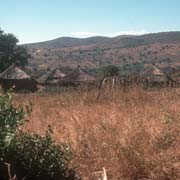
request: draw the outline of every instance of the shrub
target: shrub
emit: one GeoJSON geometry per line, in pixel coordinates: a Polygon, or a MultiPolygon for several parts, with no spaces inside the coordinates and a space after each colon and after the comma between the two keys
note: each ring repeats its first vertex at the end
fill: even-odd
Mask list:
{"type": "Polygon", "coordinates": [[[39,179],[47,180],[54,179],[52,180],[66,179],[71,180],[76,179],[74,170],[68,167],[69,163],[72,158],[72,155],[70,147],[68,144],[63,144],[57,145],[53,140],[50,132],[48,131],[44,137],[40,136],[36,134],[32,134],[20,132],[13,140],[9,149],[8,154],[8,158],[12,163],[15,172],[19,174],[20,179],[24,178],[32,180],[39,179]],[[16,154],[16,156],[13,155],[16,154]]]}
{"type": "Polygon", "coordinates": [[[4,95],[0,94],[0,178],[4,180],[12,179],[11,175],[16,175],[17,179],[36,180],[61,180],[73,180],[77,179],[74,169],[69,168],[69,163],[72,158],[72,154],[71,149],[69,145],[64,143],[64,144],[57,145],[54,141],[52,137],[52,131],[49,129],[44,137],[37,134],[32,134],[21,131],[19,127],[24,124],[25,120],[25,116],[30,113],[31,109],[28,105],[25,110],[22,106],[17,107],[17,108],[13,106],[12,99],[12,95],[13,94],[9,93],[4,95]]]}
{"type": "Polygon", "coordinates": [[[3,154],[5,149],[10,145],[12,140],[16,133],[16,132],[20,126],[24,123],[24,118],[26,113],[25,113],[24,109],[20,106],[16,108],[13,106],[12,99],[12,93],[8,92],[8,93],[4,95],[0,92],[0,147],[1,157],[3,154]]]}
{"type": "Polygon", "coordinates": [[[111,65],[107,65],[109,66],[105,66],[102,70],[103,75],[104,77],[108,77],[117,76],[119,71],[119,68],[117,66],[111,65]]]}

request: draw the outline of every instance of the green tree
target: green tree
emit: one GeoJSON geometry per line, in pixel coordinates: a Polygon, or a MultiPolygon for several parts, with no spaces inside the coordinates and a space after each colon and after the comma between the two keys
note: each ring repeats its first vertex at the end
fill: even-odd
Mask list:
{"type": "Polygon", "coordinates": [[[28,58],[30,58],[30,56],[27,52],[27,51],[24,47],[20,46],[17,45],[18,41],[19,42],[15,35],[8,33],[4,33],[5,32],[0,29],[0,72],[1,72],[8,67],[13,64],[16,64],[20,66],[24,66],[27,65],[28,61],[28,58]]]}
{"type": "Polygon", "coordinates": [[[117,76],[119,73],[119,68],[117,66],[111,65],[109,65],[105,67],[102,69],[103,76],[106,77],[110,77],[117,76]]]}

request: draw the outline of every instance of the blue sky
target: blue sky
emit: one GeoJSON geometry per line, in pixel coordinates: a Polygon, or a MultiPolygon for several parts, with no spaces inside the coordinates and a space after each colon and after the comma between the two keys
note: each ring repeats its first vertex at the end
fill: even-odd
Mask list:
{"type": "Polygon", "coordinates": [[[51,39],[63,36],[86,37],[99,35],[106,36],[114,36],[122,34],[140,34],[164,31],[180,31],[180,0],[0,0],[0,27],[6,32],[12,32],[18,37],[21,43],[37,42],[51,39]]]}

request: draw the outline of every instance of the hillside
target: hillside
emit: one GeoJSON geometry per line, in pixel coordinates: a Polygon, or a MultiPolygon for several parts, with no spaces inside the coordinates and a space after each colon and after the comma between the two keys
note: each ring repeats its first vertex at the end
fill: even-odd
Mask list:
{"type": "Polygon", "coordinates": [[[107,46],[107,47],[111,45],[114,46],[122,47],[123,48],[128,47],[137,46],[155,43],[168,43],[173,42],[180,41],[180,32],[165,32],[161,33],[148,34],[140,36],[127,35],[123,35],[115,37],[112,38],[99,36],[86,38],[63,37],[52,40],[36,43],[25,44],[24,46],[28,47],[29,48],[48,48],[52,49],[63,48],[73,47],[82,46],[97,45],[101,47],[102,46],[107,46]]]}
{"type": "Polygon", "coordinates": [[[25,46],[28,48],[48,48],[52,49],[61,48],[71,47],[80,46],[86,46],[94,44],[97,44],[105,42],[111,38],[98,36],[97,37],[83,38],[85,39],[79,38],[67,37],[63,37],[52,40],[47,41],[38,43],[34,43],[26,44],[25,46]]]}
{"type": "Polygon", "coordinates": [[[142,69],[145,65],[153,63],[157,64],[161,67],[167,70],[171,68],[178,68],[180,65],[180,32],[164,32],[162,33],[148,34],[140,36],[118,36],[113,38],[103,37],[94,37],[82,39],[78,38],[74,38],[64,37],[49,41],[39,43],[29,44],[23,45],[27,47],[32,56],[32,57],[29,61],[29,70],[34,73],[42,71],[48,71],[55,68],[60,66],[63,67],[73,68],[79,65],[88,69],[96,69],[108,65],[113,64],[120,67],[120,69],[124,71],[129,70],[138,71],[142,69]]]}

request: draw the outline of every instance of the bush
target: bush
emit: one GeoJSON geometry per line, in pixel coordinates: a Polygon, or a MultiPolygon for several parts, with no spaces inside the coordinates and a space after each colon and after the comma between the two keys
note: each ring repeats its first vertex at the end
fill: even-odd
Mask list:
{"type": "Polygon", "coordinates": [[[103,77],[110,77],[117,76],[119,73],[119,68],[117,66],[111,65],[107,65],[109,66],[105,66],[102,70],[103,77]]]}
{"type": "Polygon", "coordinates": [[[5,149],[10,145],[12,140],[16,133],[16,132],[21,125],[25,122],[24,118],[26,113],[25,113],[24,109],[20,106],[16,108],[13,106],[12,101],[12,93],[8,93],[4,95],[0,92],[0,147],[1,157],[3,154],[5,149]]]}
{"type": "Polygon", "coordinates": [[[19,127],[24,124],[26,114],[29,114],[31,109],[28,105],[25,110],[22,106],[17,107],[17,108],[13,106],[12,99],[12,95],[13,94],[9,93],[4,95],[0,94],[0,178],[4,180],[11,179],[11,175],[16,175],[17,179],[36,180],[72,180],[79,179],[76,176],[74,169],[69,168],[69,163],[72,158],[72,154],[71,149],[69,145],[64,143],[64,144],[57,145],[52,138],[52,131],[49,129],[44,137],[37,134],[32,134],[20,131],[19,127]]]}
{"type": "Polygon", "coordinates": [[[53,179],[66,179],[70,180],[76,179],[74,171],[67,166],[72,158],[70,146],[66,144],[56,145],[52,138],[50,133],[48,131],[45,137],[40,136],[36,134],[32,134],[20,132],[13,140],[9,149],[7,158],[12,162],[11,164],[15,168],[14,171],[19,174],[20,179],[24,178],[32,180],[39,179],[48,180],[53,179]],[[13,155],[16,154],[16,156],[13,155]]]}

